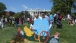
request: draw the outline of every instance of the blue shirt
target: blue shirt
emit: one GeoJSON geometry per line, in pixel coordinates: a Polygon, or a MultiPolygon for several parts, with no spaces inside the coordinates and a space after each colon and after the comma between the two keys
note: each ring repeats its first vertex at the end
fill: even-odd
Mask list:
{"type": "Polygon", "coordinates": [[[52,14],[50,14],[50,20],[54,20],[54,18],[52,14]]]}

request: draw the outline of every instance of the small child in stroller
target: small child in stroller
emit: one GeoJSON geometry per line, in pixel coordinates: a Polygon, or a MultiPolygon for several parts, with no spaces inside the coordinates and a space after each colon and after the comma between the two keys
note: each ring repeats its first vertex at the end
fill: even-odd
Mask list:
{"type": "Polygon", "coordinates": [[[57,28],[62,28],[62,24],[58,19],[56,22],[57,28]]]}

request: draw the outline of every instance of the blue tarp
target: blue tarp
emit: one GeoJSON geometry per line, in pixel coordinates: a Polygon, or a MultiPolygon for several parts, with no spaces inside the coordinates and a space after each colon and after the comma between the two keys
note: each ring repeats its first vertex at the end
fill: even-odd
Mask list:
{"type": "MultiPolygon", "coordinates": [[[[36,35],[39,35],[41,31],[45,31],[48,32],[49,30],[49,24],[46,18],[43,18],[42,20],[39,18],[34,21],[34,25],[33,25],[35,30],[37,30],[38,34],[36,35]]],[[[43,35],[46,36],[46,34],[43,35]]],[[[41,36],[42,36],[42,35],[41,34],[41,36]]]]}

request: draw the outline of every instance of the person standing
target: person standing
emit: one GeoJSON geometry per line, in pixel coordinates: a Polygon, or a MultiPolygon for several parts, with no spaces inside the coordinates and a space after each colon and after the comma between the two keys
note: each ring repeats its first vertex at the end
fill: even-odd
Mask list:
{"type": "Polygon", "coordinates": [[[7,18],[5,18],[5,22],[7,23],[7,18]]]}
{"type": "Polygon", "coordinates": [[[18,17],[16,18],[15,19],[16,26],[18,26],[19,22],[19,18],[18,17]]]}
{"type": "Polygon", "coordinates": [[[70,24],[70,22],[72,19],[70,14],[67,15],[68,24],[70,24]]]}
{"type": "Polygon", "coordinates": [[[2,24],[0,20],[0,28],[2,24]]]}
{"type": "Polygon", "coordinates": [[[54,24],[56,24],[56,17],[57,13],[55,13],[54,16],[54,24]]]}
{"type": "Polygon", "coordinates": [[[50,27],[48,28],[52,28],[53,26],[54,17],[53,16],[51,12],[50,14],[50,27]]]}
{"type": "Polygon", "coordinates": [[[22,24],[22,20],[20,16],[19,21],[20,26],[22,24]]]}
{"type": "MultiPolygon", "coordinates": [[[[42,12],[42,18],[40,19],[44,20],[42,19],[47,19],[48,22],[48,24],[50,19],[47,18],[50,18],[44,15],[46,15],[45,12],[42,12]]],[[[50,35],[51,30],[50,25],[49,23],[49,27],[48,34],[50,35]]]]}
{"type": "Polygon", "coordinates": [[[50,20],[49,15],[48,17],[46,13],[45,16],[45,17],[48,21],[48,22],[50,26],[50,20]]]}
{"type": "Polygon", "coordinates": [[[11,18],[10,20],[9,18],[9,26],[11,26],[12,22],[11,18]]]}
{"type": "Polygon", "coordinates": [[[34,14],[35,18],[33,19],[35,20],[39,18],[40,18],[38,14],[34,14]]]}
{"type": "Polygon", "coordinates": [[[21,18],[22,24],[22,26],[25,21],[23,17],[21,18]]]}
{"type": "Polygon", "coordinates": [[[72,19],[71,18],[70,14],[68,14],[67,17],[68,20],[72,19]]]}
{"type": "Polygon", "coordinates": [[[76,25],[76,18],[74,21],[76,25]]]}
{"type": "Polygon", "coordinates": [[[59,18],[60,14],[61,13],[57,13],[56,18],[56,22],[57,28],[62,28],[62,24],[59,18]]]}
{"type": "Polygon", "coordinates": [[[3,16],[1,19],[1,24],[2,22],[1,27],[3,28],[4,27],[3,16]]]}
{"type": "Polygon", "coordinates": [[[12,24],[14,27],[15,22],[15,18],[13,16],[12,20],[12,24]]]}
{"type": "Polygon", "coordinates": [[[29,22],[30,18],[27,18],[27,21],[29,25],[29,22]]]}
{"type": "Polygon", "coordinates": [[[61,21],[63,17],[60,13],[59,18],[60,22],[61,21]]]}
{"type": "Polygon", "coordinates": [[[30,25],[30,29],[34,29],[33,26],[35,20],[39,18],[39,15],[38,14],[34,14],[35,18],[34,19],[30,25]]]}

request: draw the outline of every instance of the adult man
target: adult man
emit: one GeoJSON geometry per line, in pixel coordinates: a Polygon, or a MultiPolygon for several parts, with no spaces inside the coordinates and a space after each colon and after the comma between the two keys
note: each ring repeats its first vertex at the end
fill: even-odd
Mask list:
{"type": "Polygon", "coordinates": [[[54,22],[56,25],[56,17],[57,13],[55,13],[54,16],[54,22]]]}
{"type": "Polygon", "coordinates": [[[42,12],[42,19],[46,18],[49,24],[49,29],[48,33],[50,34],[50,29],[51,31],[50,27],[51,29],[50,25],[51,26],[49,17],[44,13],[46,12],[42,12]]]}
{"type": "Polygon", "coordinates": [[[30,23],[30,29],[35,29],[33,27],[33,23],[36,19],[40,18],[38,14],[34,14],[35,17],[32,23],[31,25],[30,23]]]}
{"type": "Polygon", "coordinates": [[[50,19],[45,13],[45,17],[48,21],[50,25],[50,19]]]}
{"type": "MultiPolygon", "coordinates": [[[[44,13],[46,12],[42,12],[42,18],[46,18],[50,26],[50,18],[44,13]]],[[[49,25],[49,30],[51,28],[49,25]]]]}
{"type": "Polygon", "coordinates": [[[62,28],[62,24],[59,18],[60,14],[61,13],[57,13],[56,18],[56,22],[57,28],[62,28]]]}
{"type": "Polygon", "coordinates": [[[39,15],[38,14],[34,14],[35,17],[34,20],[38,19],[39,15]]]}
{"type": "Polygon", "coordinates": [[[46,18],[48,21],[49,23],[49,18],[44,11],[43,13],[42,11],[42,18],[46,18]]]}

